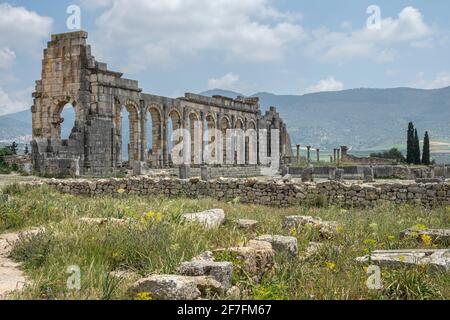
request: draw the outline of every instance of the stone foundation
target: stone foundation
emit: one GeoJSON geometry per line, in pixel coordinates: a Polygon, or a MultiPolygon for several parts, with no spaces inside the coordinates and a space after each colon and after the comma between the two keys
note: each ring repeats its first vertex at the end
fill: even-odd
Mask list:
{"type": "Polygon", "coordinates": [[[397,204],[408,203],[414,203],[429,206],[450,205],[450,182],[424,184],[410,183],[397,183],[347,184],[334,181],[329,181],[321,183],[295,183],[287,181],[258,181],[254,179],[221,179],[206,181],[201,181],[198,177],[187,180],[168,178],[153,178],[142,176],[125,179],[79,180],[49,180],[47,183],[61,192],[77,195],[95,196],[100,195],[119,195],[123,189],[125,194],[177,196],[186,196],[191,198],[204,197],[211,197],[223,201],[227,201],[239,198],[242,203],[287,207],[298,204],[314,204],[326,202],[331,204],[360,207],[369,207],[385,202],[389,202],[397,204]]]}

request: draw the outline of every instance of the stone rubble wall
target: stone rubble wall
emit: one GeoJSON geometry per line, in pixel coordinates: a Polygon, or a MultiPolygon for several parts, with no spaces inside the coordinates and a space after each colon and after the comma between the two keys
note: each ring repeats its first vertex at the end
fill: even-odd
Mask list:
{"type": "Polygon", "coordinates": [[[347,184],[334,181],[330,181],[319,183],[294,183],[290,181],[275,180],[269,181],[258,181],[254,179],[227,179],[221,178],[208,181],[202,181],[196,177],[186,180],[170,178],[154,178],[142,176],[122,179],[82,180],[58,180],[54,179],[44,182],[64,193],[89,196],[106,195],[135,194],[141,195],[184,196],[193,198],[202,197],[210,197],[223,201],[227,201],[239,198],[242,203],[287,207],[298,204],[314,204],[326,202],[332,204],[360,207],[369,207],[385,202],[390,202],[398,204],[409,202],[429,206],[450,205],[450,182],[424,184],[420,183],[395,183],[347,184]]]}
{"type": "MultiPolygon", "coordinates": [[[[400,179],[411,180],[430,177],[433,170],[436,177],[441,177],[450,178],[450,169],[444,166],[426,167],[411,167],[403,165],[373,165],[374,175],[375,179],[400,179]]],[[[338,166],[337,168],[345,170],[344,171],[345,178],[351,179],[352,178],[362,178],[364,174],[364,170],[369,166],[357,165],[353,166],[338,166]]],[[[313,173],[315,177],[328,177],[331,170],[335,170],[336,167],[330,166],[313,167],[313,173]]],[[[305,168],[299,167],[290,167],[289,172],[291,175],[300,176],[305,168]]]]}

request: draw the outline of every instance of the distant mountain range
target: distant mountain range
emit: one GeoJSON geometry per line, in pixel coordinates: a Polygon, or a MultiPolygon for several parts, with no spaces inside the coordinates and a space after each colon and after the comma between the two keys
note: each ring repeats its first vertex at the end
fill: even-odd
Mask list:
{"type": "MultiPolygon", "coordinates": [[[[259,96],[263,111],[270,106],[276,106],[279,112],[287,124],[292,139],[292,143],[297,144],[317,146],[325,150],[329,150],[342,145],[350,146],[354,150],[381,150],[396,146],[402,149],[405,144],[407,126],[409,121],[413,121],[422,137],[426,129],[430,134],[432,140],[437,141],[450,142],[450,87],[440,89],[426,90],[407,88],[379,89],[356,89],[333,92],[323,92],[298,96],[294,95],[277,95],[265,92],[256,93],[252,96],[259,96]]],[[[230,97],[235,97],[240,94],[236,92],[220,90],[212,90],[201,93],[210,96],[218,94],[230,97]]]]}
{"type": "MultiPolygon", "coordinates": [[[[348,145],[354,150],[381,150],[396,146],[402,149],[405,143],[407,125],[409,121],[413,121],[422,136],[427,129],[433,141],[450,142],[450,87],[440,89],[426,90],[407,88],[379,89],[356,89],[334,92],[324,92],[302,95],[277,95],[265,92],[257,93],[252,96],[259,96],[263,112],[270,106],[276,106],[279,112],[287,124],[293,144],[311,145],[325,150],[329,150],[342,145],[348,145]]],[[[0,116],[0,142],[16,140],[20,141],[29,139],[31,135],[31,111],[23,111],[17,113],[0,116]]],[[[74,115],[72,110],[64,110],[63,136],[68,136],[74,121],[74,115]]],[[[200,93],[207,96],[220,95],[234,98],[241,94],[237,92],[216,89],[200,93]]]]}

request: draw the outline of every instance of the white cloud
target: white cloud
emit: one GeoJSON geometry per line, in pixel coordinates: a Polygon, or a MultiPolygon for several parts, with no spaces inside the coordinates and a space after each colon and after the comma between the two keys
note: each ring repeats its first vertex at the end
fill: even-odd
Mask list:
{"type": "Polygon", "coordinates": [[[22,52],[26,54],[36,54],[42,50],[41,45],[42,39],[48,38],[50,33],[53,22],[51,18],[38,15],[38,14],[23,7],[15,7],[7,3],[0,3],[0,47],[7,47],[11,50],[17,53],[22,52]]]}
{"type": "Polygon", "coordinates": [[[304,92],[305,94],[307,93],[311,93],[329,91],[339,91],[344,89],[344,84],[341,82],[336,80],[333,76],[330,76],[325,79],[321,80],[316,84],[308,87],[304,92]]]}
{"type": "Polygon", "coordinates": [[[358,30],[350,30],[347,32],[332,32],[325,28],[315,30],[312,34],[313,39],[307,48],[307,53],[313,57],[317,57],[323,61],[336,61],[341,62],[357,58],[363,58],[372,60],[381,63],[394,60],[396,56],[397,51],[395,50],[398,45],[407,45],[418,48],[432,46],[432,28],[425,23],[422,15],[418,9],[411,7],[405,7],[399,14],[397,18],[386,18],[381,20],[381,29],[373,29],[365,28],[358,30]]]}
{"type": "Polygon", "coordinates": [[[0,115],[3,115],[21,111],[28,109],[32,105],[31,98],[31,93],[33,90],[33,88],[27,88],[23,90],[11,92],[7,92],[0,86],[0,115]]]}
{"type": "Polygon", "coordinates": [[[295,23],[296,15],[289,13],[280,12],[269,5],[269,0],[163,0],[111,0],[111,5],[99,17],[96,22],[98,29],[95,34],[97,55],[111,57],[111,52],[116,53],[117,61],[112,61],[129,72],[138,72],[148,69],[150,65],[166,64],[170,65],[176,62],[199,58],[199,53],[220,53],[222,58],[230,61],[263,62],[281,59],[290,42],[303,39],[304,35],[302,27],[295,23]]]}
{"type": "Polygon", "coordinates": [[[212,78],[208,80],[208,88],[211,89],[235,90],[239,90],[239,85],[240,79],[239,75],[233,73],[229,73],[219,78],[212,78]]]}
{"type": "Polygon", "coordinates": [[[11,50],[7,47],[3,48],[0,48],[0,69],[9,69],[13,64],[16,58],[16,56],[15,52],[11,50]]]}
{"type": "Polygon", "coordinates": [[[415,85],[416,86],[425,89],[437,89],[446,87],[450,86],[450,71],[443,71],[439,73],[438,73],[434,79],[430,80],[425,79],[425,76],[423,72],[419,72],[417,75],[417,79],[415,85]]]}

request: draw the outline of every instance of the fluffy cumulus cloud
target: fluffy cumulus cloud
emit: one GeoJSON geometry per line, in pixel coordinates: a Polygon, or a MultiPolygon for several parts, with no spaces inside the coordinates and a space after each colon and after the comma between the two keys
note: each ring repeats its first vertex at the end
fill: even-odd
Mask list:
{"type": "Polygon", "coordinates": [[[219,78],[212,78],[208,80],[208,89],[215,89],[234,90],[239,90],[240,86],[240,76],[233,73],[227,73],[227,74],[219,78]]]}
{"type": "Polygon", "coordinates": [[[41,45],[42,40],[48,37],[51,31],[53,21],[50,17],[41,16],[34,12],[30,11],[23,7],[16,7],[6,3],[2,3],[0,6],[0,48],[8,48],[16,53],[21,52],[28,54],[35,54],[42,50],[41,45]]]}
{"type": "Polygon", "coordinates": [[[382,63],[395,59],[397,52],[396,48],[400,45],[406,45],[414,47],[429,47],[432,43],[433,30],[430,26],[426,24],[421,13],[418,9],[411,7],[405,7],[396,18],[386,18],[381,20],[380,28],[365,28],[357,30],[350,29],[344,32],[334,32],[325,28],[321,28],[312,32],[312,40],[307,49],[308,54],[312,56],[328,62],[342,62],[357,58],[363,58],[382,63]]]}
{"type": "Polygon", "coordinates": [[[290,42],[303,39],[304,33],[300,25],[296,23],[298,17],[294,14],[281,12],[270,5],[269,0],[145,0],[110,0],[110,6],[100,14],[96,22],[98,31],[92,36],[96,39],[97,51],[101,57],[114,53],[121,58],[117,62],[129,72],[136,72],[145,70],[151,65],[165,64],[170,65],[176,62],[185,61],[189,58],[199,59],[200,53],[217,55],[230,61],[265,62],[281,59],[290,42]]]}
{"type": "Polygon", "coordinates": [[[25,110],[30,107],[31,103],[31,97],[30,93],[32,92],[33,88],[27,88],[23,90],[16,91],[10,92],[12,91],[6,91],[0,86],[0,115],[12,113],[20,111],[25,110]]]}
{"type": "Polygon", "coordinates": [[[434,79],[428,80],[425,77],[424,73],[421,72],[417,74],[417,80],[415,84],[414,85],[421,88],[428,89],[435,89],[442,88],[450,86],[450,72],[448,71],[443,71],[438,73],[434,79]]]}
{"type": "MultiPolygon", "coordinates": [[[[15,79],[14,72],[14,64],[19,55],[28,58],[39,58],[42,52],[42,44],[43,40],[48,38],[52,27],[53,21],[50,17],[41,16],[35,12],[30,11],[23,7],[14,6],[7,3],[1,3],[0,6],[0,115],[28,109],[31,103],[31,96],[32,88],[20,89],[9,87],[7,91],[4,85],[11,82],[10,79],[15,79]]],[[[20,82],[16,85],[20,86],[20,82]]]]}
{"type": "Polygon", "coordinates": [[[16,56],[15,52],[11,50],[7,47],[3,48],[0,48],[0,70],[3,69],[9,69],[13,64],[16,58],[16,56]]]}
{"type": "Polygon", "coordinates": [[[309,87],[304,91],[305,95],[307,93],[311,93],[327,91],[339,91],[344,89],[344,84],[341,82],[336,80],[333,76],[330,76],[325,79],[321,80],[316,84],[309,87]]]}

